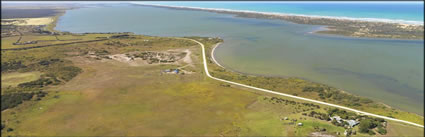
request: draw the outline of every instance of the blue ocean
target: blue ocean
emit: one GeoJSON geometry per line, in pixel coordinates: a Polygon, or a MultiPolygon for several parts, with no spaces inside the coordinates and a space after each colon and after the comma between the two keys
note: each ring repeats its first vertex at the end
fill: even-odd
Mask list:
{"type": "Polygon", "coordinates": [[[186,1],[188,2],[139,2],[146,4],[153,4],[171,6],[180,6],[189,7],[208,8],[221,9],[240,10],[262,12],[267,12],[298,15],[319,16],[349,18],[364,20],[375,20],[392,21],[413,24],[423,24],[424,16],[424,2],[192,2],[186,1]]]}

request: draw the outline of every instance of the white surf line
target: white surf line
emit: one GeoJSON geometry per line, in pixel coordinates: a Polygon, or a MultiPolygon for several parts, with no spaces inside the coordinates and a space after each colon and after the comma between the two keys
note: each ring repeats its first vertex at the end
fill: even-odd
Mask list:
{"type": "Polygon", "coordinates": [[[407,124],[413,125],[419,127],[424,128],[424,126],[419,124],[403,120],[397,119],[379,115],[366,112],[350,108],[342,106],[324,102],[316,100],[300,97],[288,94],[278,92],[260,88],[255,87],[242,84],[217,78],[214,77],[210,75],[208,70],[207,65],[205,49],[204,45],[202,43],[192,39],[183,38],[181,39],[185,39],[193,41],[197,43],[202,46],[203,61],[205,72],[207,76],[213,79],[224,82],[240,86],[265,92],[288,97],[306,101],[312,102],[325,105],[343,109],[355,112],[361,114],[375,117],[382,118],[388,120],[395,121],[407,124]]]}
{"type": "Polygon", "coordinates": [[[220,44],[222,43],[217,43],[214,47],[211,52],[211,57],[214,63],[218,65],[220,67],[224,68],[222,65],[217,62],[214,56],[214,52],[215,50],[219,45],[220,44]]]}
{"type": "Polygon", "coordinates": [[[189,9],[195,10],[199,10],[217,12],[230,12],[230,14],[238,13],[255,14],[265,15],[280,16],[304,17],[315,18],[321,18],[339,20],[359,21],[374,22],[391,23],[395,23],[405,25],[418,25],[423,26],[424,22],[419,21],[415,21],[399,19],[394,19],[374,18],[365,18],[367,17],[359,18],[354,17],[334,16],[314,15],[309,15],[299,14],[289,13],[269,12],[259,11],[243,10],[239,10],[220,8],[205,8],[201,7],[181,6],[176,6],[159,4],[155,4],[141,3],[133,2],[132,4],[140,5],[145,6],[151,6],[167,8],[189,9]]]}

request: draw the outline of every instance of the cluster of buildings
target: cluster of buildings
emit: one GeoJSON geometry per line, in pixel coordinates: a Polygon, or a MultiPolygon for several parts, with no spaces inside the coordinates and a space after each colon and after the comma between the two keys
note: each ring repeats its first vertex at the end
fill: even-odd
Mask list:
{"type": "Polygon", "coordinates": [[[347,120],[343,119],[338,116],[334,116],[329,118],[332,120],[334,120],[339,123],[343,123],[344,121],[348,123],[348,126],[352,128],[360,123],[359,121],[353,120],[347,120]]]}
{"type": "Polygon", "coordinates": [[[25,41],[27,42],[16,43],[18,42],[13,43],[13,45],[20,45],[33,44],[37,44],[37,41],[25,41]]]}

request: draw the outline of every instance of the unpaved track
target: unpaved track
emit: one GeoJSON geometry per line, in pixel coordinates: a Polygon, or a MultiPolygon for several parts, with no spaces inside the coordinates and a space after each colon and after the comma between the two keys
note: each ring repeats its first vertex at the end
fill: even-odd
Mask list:
{"type": "Polygon", "coordinates": [[[407,124],[412,125],[419,127],[424,128],[424,126],[419,124],[403,120],[397,119],[379,115],[366,112],[350,108],[342,106],[324,102],[316,100],[300,97],[288,94],[278,92],[260,88],[255,87],[243,84],[216,78],[210,75],[208,70],[206,58],[205,47],[201,42],[192,39],[184,38],[180,38],[178,39],[183,39],[190,40],[197,43],[202,46],[203,63],[206,75],[211,78],[215,80],[221,81],[226,83],[230,83],[231,84],[236,85],[247,88],[254,89],[260,91],[278,95],[284,96],[301,100],[312,102],[320,104],[334,107],[351,111],[355,112],[359,114],[371,116],[381,118],[388,120],[399,122],[407,124]]]}

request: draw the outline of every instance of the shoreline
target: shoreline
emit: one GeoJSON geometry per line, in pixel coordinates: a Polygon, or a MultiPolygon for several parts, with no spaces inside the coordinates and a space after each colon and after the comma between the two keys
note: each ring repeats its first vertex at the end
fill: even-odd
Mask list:
{"type": "Polygon", "coordinates": [[[423,23],[419,25],[417,24],[412,24],[396,22],[389,20],[361,20],[353,18],[347,18],[319,16],[296,15],[279,13],[263,12],[240,10],[219,9],[209,8],[190,7],[182,6],[173,6],[153,4],[135,3],[131,3],[132,5],[139,6],[144,6],[162,8],[166,8],[180,10],[193,10],[202,11],[235,15],[235,17],[255,18],[262,19],[276,19],[286,21],[293,23],[311,25],[320,25],[327,26],[328,30],[317,31],[313,33],[320,34],[330,34],[354,37],[379,38],[401,39],[406,40],[424,40],[424,27],[423,23]]]}
{"type": "Polygon", "coordinates": [[[409,39],[391,38],[386,38],[366,37],[361,37],[349,36],[336,34],[328,33],[324,33],[322,32],[331,31],[335,31],[335,29],[329,28],[330,26],[323,25],[317,29],[308,32],[304,32],[309,35],[313,35],[318,37],[331,38],[349,39],[353,39],[370,40],[377,40],[394,41],[410,41],[410,42],[414,41],[418,41],[421,42],[425,40],[423,39],[409,39]]]}
{"type": "Polygon", "coordinates": [[[135,3],[131,3],[131,4],[147,6],[152,6],[170,8],[188,9],[197,10],[207,11],[224,12],[233,12],[257,14],[269,15],[282,16],[306,17],[315,18],[321,18],[339,20],[361,21],[370,22],[394,23],[396,24],[407,25],[424,26],[424,22],[416,21],[403,20],[378,18],[358,18],[352,17],[332,16],[315,15],[297,14],[289,13],[269,12],[256,11],[246,10],[238,10],[219,8],[204,8],[200,7],[180,6],[175,6],[167,5],[155,4],[135,3]]]}
{"type": "MultiPolygon", "coordinates": [[[[210,55],[212,60],[215,64],[216,65],[226,70],[244,75],[249,76],[269,77],[286,78],[294,78],[303,80],[316,83],[325,85],[330,86],[330,85],[309,79],[301,77],[293,76],[289,76],[271,75],[259,74],[243,72],[227,67],[225,67],[218,62],[215,58],[215,49],[221,45],[223,43],[217,43],[212,49],[210,55]]],[[[402,108],[389,105],[375,98],[372,98],[368,97],[366,98],[372,99],[378,103],[386,106],[393,109],[397,109],[408,112],[413,113],[421,117],[425,117],[422,114],[405,110],[402,108]]],[[[352,94],[354,93],[346,91],[345,90],[341,88],[333,87],[340,90],[345,93],[362,97],[367,97],[356,94],[352,94]]]]}
{"type": "Polygon", "coordinates": [[[218,78],[217,78],[213,76],[209,73],[207,61],[206,57],[205,46],[200,42],[196,40],[188,38],[184,38],[195,42],[201,46],[204,70],[207,76],[215,80],[235,85],[247,88],[256,90],[273,94],[278,95],[284,96],[297,99],[316,103],[329,106],[338,108],[354,112],[359,114],[371,116],[399,122],[406,124],[408,124],[419,127],[423,128],[424,126],[417,123],[412,122],[398,119],[380,115],[375,114],[358,110],[347,107],[334,104],[316,100],[297,96],[279,92],[274,91],[256,87],[243,84],[218,78]]]}
{"type": "MultiPolygon", "coordinates": [[[[196,77],[201,76],[208,85],[204,86],[208,89],[215,89],[215,87],[228,91],[232,91],[236,90],[239,92],[246,92],[250,93],[251,92],[255,95],[252,99],[256,99],[255,97],[259,94],[266,94],[264,95],[271,94],[276,94],[287,98],[283,98],[283,99],[287,99],[288,95],[291,96],[292,94],[282,92],[278,92],[281,94],[276,93],[276,92],[281,90],[269,89],[266,87],[258,86],[254,86],[246,83],[240,82],[242,83],[238,83],[238,81],[233,80],[229,80],[229,82],[233,82],[231,84],[238,84],[236,85],[231,85],[231,88],[227,87],[230,83],[219,84],[215,84],[214,87],[210,86],[208,86],[212,84],[209,81],[219,80],[220,79],[220,81],[215,81],[214,83],[222,83],[225,81],[221,81],[222,80],[227,80],[225,79],[221,79],[222,78],[220,77],[216,77],[211,73],[211,75],[208,73],[212,72],[217,72],[218,68],[217,70],[211,69],[208,70],[207,65],[208,63],[212,63],[213,62],[208,62],[208,50],[211,50],[211,59],[213,59],[214,63],[224,69],[227,69],[220,65],[216,59],[215,61],[215,49],[220,46],[222,46],[223,42],[208,44],[205,42],[201,41],[202,43],[198,42],[197,40],[198,43],[202,44],[202,50],[201,55],[199,55],[199,50],[195,50],[195,49],[199,49],[198,47],[194,49],[190,48],[194,46],[192,44],[188,44],[190,47],[187,48],[192,50],[197,51],[198,54],[191,54],[193,55],[188,54],[185,56],[190,58],[190,56],[196,56],[197,61],[198,63],[193,62],[196,64],[195,71],[201,70],[201,73],[196,74],[196,77]],[[206,72],[202,73],[202,66],[204,66],[206,70],[206,72]],[[251,88],[251,90],[246,90],[246,88],[251,88]],[[204,59],[200,61],[199,62],[199,58],[204,59]],[[211,77],[208,81],[208,79],[208,75],[209,76],[211,77]],[[207,46],[204,47],[204,43],[207,46]],[[203,56],[203,57],[204,58],[200,57],[199,56],[203,56]],[[207,74],[207,77],[204,75],[207,74]],[[202,64],[204,61],[204,65],[202,64]],[[211,70],[213,71],[208,71],[211,70]]],[[[308,97],[304,97],[300,96],[300,98],[292,98],[288,100],[298,101],[296,103],[298,104],[299,99],[304,99],[299,103],[308,102],[304,100],[310,99],[307,101],[317,101],[312,103],[318,104],[318,101],[324,103],[319,106],[323,108],[317,110],[315,109],[316,112],[320,112],[328,110],[327,108],[335,108],[335,107],[339,108],[344,107],[350,109],[346,111],[351,111],[356,110],[356,115],[364,115],[369,116],[367,115],[386,117],[390,118],[393,120],[398,120],[396,121],[387,121],[388,124],[393,126],[393,122],[395,127],[395,125],[402,125],[406,127],[408,128],[406,129],[415,129],[418,127],[420,127],[422,132],[423,130],[423,122],[407,119],[399,119],[405,117],[388,117],[387,115],[375,112],[376,111],[370,111],[357,108],[350,107],[341,103],[336,103],[324,101],[320,101],[320,100],[308,97]],[[330,105],[332,107],[326,106],[322,107],[323,104],[330,105]]],[[[11,128],[15,130],[16,131],[6,133],[6,135],[11,134],[11,135],[16,134],[20,134],[26,131],[25,128],[21,128],[31,123],[25,122],[27,123],[19,123],[19,121],[30,121],[34,119],[29,119],[25,117],[25,111],[22,111],[20,114],[19,111],[15,111],[19,113],[14,113],[6,116],[6,118],[10,117],[9,121],[18,121],[15,123],[9,123],[5,129],[11,128]],[[24,117],[20,116],[23,115],[24,117]]],[[[60,49],[61,50],[66,51],[62,54],[69,55],[70,55],[74,57],[84,56],[80,55],[74,56],[75,54],[71,51],[60,49]]],[[[37,110],[39,108],[39,109],[50,110],[55,109],[55,107],[46,106],[38,107],[36,106],[37,110]]],[[[294,117],[301,116],[297,109],[294,109],[298,112],[291,112],[295,114],[290,115],[291,119],[293,116],[291,115],[294,115],[294,117]]],[[[388,129],[388,133],[390,136],[393,132],[395,128],[386,128],[384,129],[388,129]]],[[[237,98],[245,97],[238,94],[236,94],[233,98],[233,93],[230,99],[234,98],[239,99],[237,98]]],[[[134,38],[137,43],[137,39],[147,39],[144,37],[135,36],[137,37],[130,36],[134,38]]],[[[117,48],[118,52],[120,52],[120,54],[123,54],[128,51],[117,48]]],[[[55,97],[60,95],[62,98],[62,94],[56,94],[59,92],[57,92],[52,95],[48,95],[51,97],[55,97]]],[[[65,89],[68,87],[72,87],[72,82],[71,84],[70,82],[71,86],[69,86],[68,82],[65,82],[66,86],[61,89],[65,89]]],[[[51,23],[54,25],[58,24],[59,17],[57,17],[55,21],[56,22],[51,23]]],[[[76,61],[77,63],[82,60],[67,59],[71,61],[71,63],[76,61]]],[[[103,47],[108,47],[108,45],[102,43],[100,49],[103,49],[103,47]]],[[[249,100],[244,102],[238,103],[241,104],[246,104],[251,102],[253,102],[249,100]]],[[[149,77],[141,79],[135,79],[142,82],[145,79],[149,80],[149,77]]],[[[84,65],[82,66],[77,64],[76,67],[79,67],[84,70],[84,65]]],[[[55,99],[53,98],[45,98],[47,99],[43,99],[43,101],[48,101],[51,99],[55,99]]],[[[89,108],[94,108],[98,106],[97,104],[94,104],[94,106],[89,106],[89,108]]],[[[294,106],[288,106],[287,105],[288,109],[292,109],[296,107],[294,106]]],[[[70,35],[74,36],[70,31],[69,33],[65,33],[65,35],[70,35]]],[[[80,33],[83,34],[97,34],[95,33],[85,32],[87,33],[80,33]]],[[[113,87],[118,90],[118,91],[123,88],[119,87],[113,87]]],[[[307,119],[307,121],[299,121],[304,123],[306,122],[310,122],[310,119],[307,119]]],[[[334,125],[329,124],[329,122],[328,121],[327,125],[331,126],[333,129],[334,125]]],[[[343,129],[337,126],[336,127],[341,129],[341,131],[337,133],[342,133],[343,129]]],[[[115,55],[114,51],[113,51],[108,54],[113,55],[115,55]]],[[[82,79],[78,77],[77,76],[77,81],[80,80],[84,80],[84,78],[82,79]]],[[[25,106],[25,104],[23,109],[19,108],[18,110],[26,110],[25,106]]],[[[60,128],[52,129],[54,130],[59,130],[57,131],[63,130],[60,128]]],[[[89,47],[85,49],[92,50],[94,49],[89,47]]],[[[77,49],[76,51],[79,52],[84,52],[84,50],[82,51],[77,49]]],[[[51,58],[49,54],[48,53],[47,57],[47,59],[51,58]]],[[[129,80],[135,80],[133,77],[130,77],[129,80]]],[[[94,44],[98,48],[97,44],[93,43],[88,45],[92,45],[94,44]]],[[[208,67],[212,68],[216,68],[215,66],[211,67],[208,64],[208,67]]],[[[314,122],[319,120],[313,119],[311,120],[314,122]]],[[[266,104],[267,107],[271,107],[269,106],[272,104],[266,104]]],[[[179,80],[178,78],[176,78],[171,80],[175,81],[173,80],[179,80]]],[[[126,85],[127,87],[131,87],[133,85],[126,85]]],[[[161,36],[158,38],[161,39],[165,37],[161,36]]],[[[160,51],[164,50],[163,48],[159,48],[160,51]]],[[[161,45],[171,45],[166,43],[161,45]]],[[[157,73],[153,69],[152,73],[157,73]]],[[[109,72],[113,72],[116,71],[116,70],[112,70],[109,72]]],[[[71,40],[73,38],[71,37],[67,39],[71,40]]],[[[182,81],[186,83],[182,83],[184,84],[188,83],[186,81],[182,81]]],[[[409,117],[414,117],[416,116],[411,116],[409,113],[409,117]]],[[[41,125],[37,127],[43,127],[45,126],[41,125]]],[[[128,42],[132,43],[134,41],[127,41],[128,42]]],[[[10,108],[9,110],[5,110],[10,113],[10,108]]],[[[36,101],[35,105],[39,104],[39,102],[37,103],[36,101]]],[[[328,132],[333,130],[330,130],[328,127],[328,132]]],[[[136,71],[140,68],[135,68],[136,71]]],[[[222,92],[225,93],[232,93],[230,92],[222,92]]],[[[50,52],[54,54],[55,56],[55,52],[50,52]]],[[[178,92],[179,88],[175,90],[178,92]]],[[[78,107],[78,103],[77,105],[73,105],[77,107],[78,107]]],[[[138,35],[144,35],[142,34],[135,34],[138,35]]],[[[208,37],[204,38],[208,40],[208,37]]],[[[170,40],[173,42],[176,40],[170,40]]],[[[187,43],[184,43],[180,45],[183,45],[187,43]]],[[[126,47],[122,48],[126,50],[126,47]]],[[[272,110],[274,106],[271,106],[272,110]]],[[[129,122],[132,123],[131,119],[129,122]]],[[[51,125],[50,123],[46,126],[51,125]]],[[[101,72],[101,69],[98,71],[101,72]]],[[[122,32],[120,33],[124,33],[126,32],[122,32]]],[[[90,37],[92,36],[88,36],[86,37],[90,37]]],[[[158,43],[160,42],[162,41],[158,41],[158,43]]],[[[88,51],[89,53],[92,51],[88,51]]],[[[136,102],[138,98],[136,98],[136,102]]],[[[151,102],[147,102],[148,104],[151,102]]],[[[283,110],[286,112],[284,108],[283,110]]],[[[373,131],[375,131],[376,132],[374,128],[373,131]]],[[[416,130],[415,130],[415,134],[416,134],[416,130]]],[[[58,32],[60,33],[59,29],[58,32]]],[[[126,42],[126,41],[125,39],[124,42],[126,42]]],[[[156,41],[152,41],[155,42],[156,44],[156,41]]],[[[118,68],[117,70],[120,71],[118,68]]],[[[31,110],[31,107],[30,109],[27,110],[31,110]]],[[[44,60],[44,58],[41,59],[44,60]]],[[[203,98],[202,95],[201,98],[203,98]]],[[[119,33],[121,32],[116,32],[119,33]]],[[[187,41],[182,41],[185,42],[187,41]]],[[[78,44],[77,47],[78,49],[78,44]]],[[[54,57],[53,55],[52,58],[54,57]]],[[[223,61],[225,60],[220,60],[223,61]]],[[[191,78],[193,77],[188,77],[191,78]]],[[[128,79],[123,79],[126,80],[128,79]]],[[[187,81],[190,82],[192,81],[187,81]]],[[[225,95],[227,94],[222,94],[225,95]]],[[[240,94],[243,95],[245,94],[240,94]]],[[[252,94],[247,94],[250,95],[252,94]]],[[[155,103],[154,101],[153,104],[155,103]]],[[[128,108],[123,108],[126,109],[128,108]]],[[[423,121],[423,116],[422,119],[423,121]]],[[[105,131],[108,132],[110,131],[105,131]]],[[[181,77],[180,80],[181,81],[181,77]]]]}
{"type": "Polygon", "coordinates": [[[220,67],[224,69],[227,69],[220,64],[218,62],[215,58],[215,54],[214,53],[216,48],[220,46],[219,45],[222,43],[217,43],[214,47],[211,52],[211,57],[214,63],[216,64],[220,67]]]}
{"type": "MultiPolygon", "coordinates": [[[[234,72],[246,75],[260,76],[271,77],[291,78],[296,78],[312,82],[317,82],[312,80],[311,80],[299,77],[288,76],[284,76],[268,75],[261,75],[250,73],[241,72],[236,70],[230,69],[232,68],[227,68],[222,65],[215,59],[215,55],[214,54],[217,47],[221,46],[222,43],[217,43],[214,47],[211,52],[211,58],[212,58],[214,63],[218,66],[222,68],[227,70],[234,71],[234,72]]],[[[58,19],[59,21],[59,17],[65,14],[67,10],[73,10],[71,9],[66,9],[64,13],[58,15],[54,22],[51,23],[54,24],[56,27],[57,21],[58,19]]],[[[323,26],[319,28],[327,31],[329,26],[328,26],[323,26]]],[[[410,112],[422,117],[424,116],[422,115],[414,112],[410,112]]],[[[391,106],[391,108],[402,109],[395,107],[391,106]]],[[[347,37],[348,38],[356,38],[354,37],[347,37]]],[[[380,103],[385,104],[385,103],[379,101],[380,103]]],[[[313,33],[315,34],[319,34],[320,36],[320,33],[313,33]]],[[[341,37],[340,35],[334,35],[340,37],[341,37]]],[[[395,39],[388,39],[391,40],[397,40],[395,39]]],[[[125,33],[129,33],[127,32],[122,32],[125,33]]],[[[347,92],[351,94],[353,93],[347,92]]],[[[344,37],[345,37],[347,36],[341,36],[344,37]]],[[[326,34],[323,35],[326,36],[326,34]]],[[[59,30],[54,30],[57,31],[59,30]]],[[[341,90],[343,90],[342,88],[341,90]]]]}

